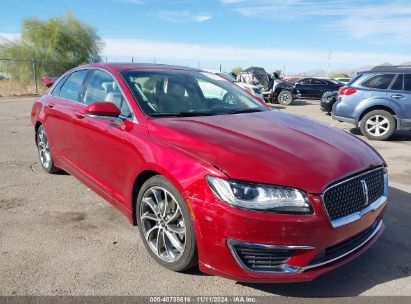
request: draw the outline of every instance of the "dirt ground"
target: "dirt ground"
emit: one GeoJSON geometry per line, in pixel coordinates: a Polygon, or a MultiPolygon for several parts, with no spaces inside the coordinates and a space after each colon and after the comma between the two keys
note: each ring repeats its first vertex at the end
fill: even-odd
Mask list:
{"type": "MultiPolygon", "coordinates": [[[[386,229],[379,241],[360,257],[346,265],[307,283],[279,284],[244,284],[218,277],[205,275],[196,270],[184,274],[168,271],[156,264],[146,251],[137,231],[122,214],[70,175],[48,175],[41,169],[34,142],[33,130],[30,124],[29,115],[34,98],[0,98],[0,295],[211,295],[276,295],[288,297],[327,297],[369,295],[411,295],[411,132],[398,133],[390,142],[370,142],[384,157],[389,165],[390,179],[389,203],[385,218],[386,229]]],[[[334,121],[320,110],[318,101],[303,101],[300,105],[285,107],[276,106],[283,110],[307,116],[359,134],[358,130],[352,129],[350,125],[334,121]]],[[[306,299],[305,302],[315,302],[315,299],[306,299]]]]}

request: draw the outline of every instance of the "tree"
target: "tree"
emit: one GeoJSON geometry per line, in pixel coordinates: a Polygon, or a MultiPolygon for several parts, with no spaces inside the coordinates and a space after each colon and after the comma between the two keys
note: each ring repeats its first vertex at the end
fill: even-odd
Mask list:
{"type": "Polygon", "coordinates": [[[237,75],[243,71],[244,70],[240,67],[235,67],[233,68],[232,68],[231,72],[237,75]]]}
{"type": "Polygon", "coordinates": [[[350,78],[347,74],[343,73],[339,73],[338,72],[330,74],[330,78],[350,78]]]}
{"type": "MultiPolygon", "coordinates": [[[[94,29],[89,25],[74,18],[70,11],[63,16],[53,17],[47,20],[41,20],[34,18],[30,18],[23,21],[21,33],[21,38],[13,41],[4,41],[0,42],[0,57],[21,60],[30,60],[34,57],[36,61],[37,75],[41,77],[46,75],[53,76],[58,76],[62,74],[66,71],[81,64],[99,62],[101,59],[99,54],[103,46],[102,41],[94,29]]],[[[33,79],[33,68],[31,62],[21,62],[17,63],[11,61],[3,66],[4,72],[14,79],[25,81],[33,79]]]]}
{"type": "Polygon", "coordinates": [[[282,75],[282,70],[277,69],[276,71],[275,69],[275,74],[276,72],[279,77],[283,76],[282,75]]]}

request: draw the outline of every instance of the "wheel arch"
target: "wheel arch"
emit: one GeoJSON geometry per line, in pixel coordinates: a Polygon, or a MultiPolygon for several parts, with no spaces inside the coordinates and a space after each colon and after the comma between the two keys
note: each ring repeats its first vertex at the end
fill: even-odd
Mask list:
{"type": "Polygon", "coordinates": [[[157,175],[161,175],[161,173],[157,171],[153,170],[145,170],[141,172],[140,172],[135,179],[134,182],[132,190],[132,205],[131,203],[132,209],[132,223],[135,227],[137,225],[136,212],[136,208],[137,198],[139,193],[142,186],[146,181],[152,177],[157,175]]]}
{"type": "MultiPolygon", "coordinates": [[[[370,112],[376,110],[383,110],[388,112],[393,115],[396,120],[397,120],[396,113],[392,108],[386,105],[374,105],[372,106],[367,108],[362,111],[358,119],[358,122],[360,122],[365,115],[370,112]]],[[[398,125],[398,122],[397,123],[398,125]]]]}
{"type": "Polygon", "coordinates": [[[39,121],[38,120],[35,124],[35,129],[34,127],[35,131],[35,135],[34,139],[37,147],[37,134],[39,127],[43,124],[39,121]]]}

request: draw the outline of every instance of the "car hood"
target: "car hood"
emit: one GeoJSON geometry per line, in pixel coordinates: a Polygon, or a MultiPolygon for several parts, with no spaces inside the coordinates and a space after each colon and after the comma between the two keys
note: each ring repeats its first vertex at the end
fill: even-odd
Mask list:
{"type": "Polygon", "coordinates": [[[277,111],[265,111],[256,113],[178,118],[150,118],[148,127],[151,136],[157,140],[182,150],[220,169],[233,179],[295,187],[311,193],[321,193],[328,184],[351,174],[383,163],[381,157],[365,143],[350,134],[331,126],[299,116],[277,111]]]}

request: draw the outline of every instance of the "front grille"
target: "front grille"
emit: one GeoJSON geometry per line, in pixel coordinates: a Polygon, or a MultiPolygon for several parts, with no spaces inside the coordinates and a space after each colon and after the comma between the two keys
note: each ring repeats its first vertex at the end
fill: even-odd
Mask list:
{"type": "Polygon", "coordinates": [[[280,266],[286,263],[296,250],[290,249],[264,248],[247,243],[238,242],[238,243],[231,244],[231,249],[234,250],[234,253],[243,265],[252,271],[273,272],[277,271],[281,271],[280,266]]]}
{"type": "Polygon", "coordinates": [[[335,220],[362,210],[375,201],[384,195],[384,175],[385,169],[382,167],[355,176],[331,186],[325,190],[323,198],[325,207],[331,220],[335,220]],[[362,179],[366,182],[368,189],[368,204],[366,204],[366,198],[361,181],[362,179]]]}
{"type": "Polygon", "coordinates": [[[327,248],[316,255],[311,261],[308,266],[318,265],[326,263],[335,260],[360,247],[376,232],[381,225],[381,222],[377,222],[367,229],[360,233],[348,239],[337,244],[327,248]]]}

